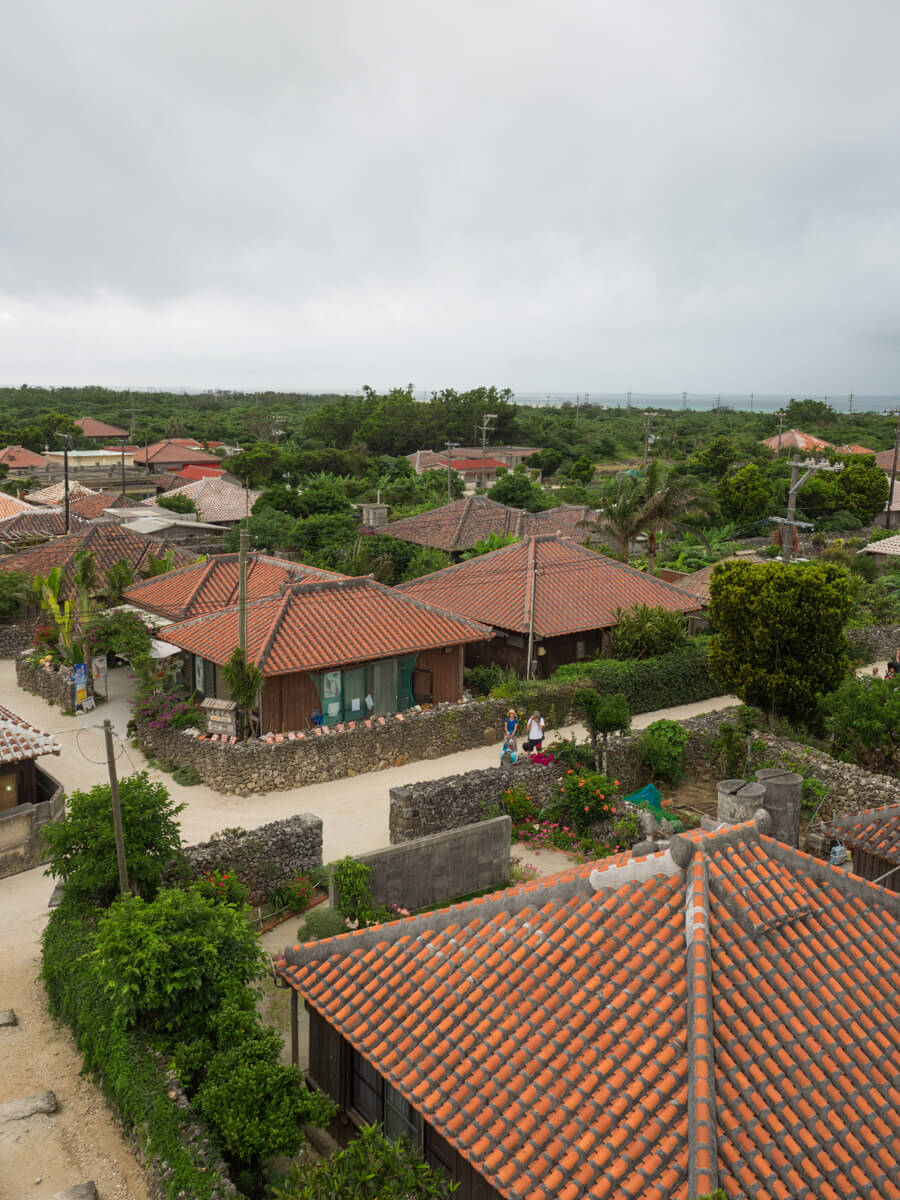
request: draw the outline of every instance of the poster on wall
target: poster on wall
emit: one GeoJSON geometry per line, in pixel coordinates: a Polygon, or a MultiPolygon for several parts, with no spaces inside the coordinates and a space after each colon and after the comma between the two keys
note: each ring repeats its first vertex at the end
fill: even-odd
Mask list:
{"type": "Polygon", "coordinates": [[[72,680],[74,688],[75,700],[75,708],[81,707],[84,705],[88,695],[87,684],[87,667],[85,663],[79,663],[74,665],[72,673],[72,680]]]}
{"type": "Polygon", "coordinates": [[[341,671],[325,672],[322,678],[322,689],[323,699],[328,700],[332,700],[340,697],[341,691],[341,671]]]}

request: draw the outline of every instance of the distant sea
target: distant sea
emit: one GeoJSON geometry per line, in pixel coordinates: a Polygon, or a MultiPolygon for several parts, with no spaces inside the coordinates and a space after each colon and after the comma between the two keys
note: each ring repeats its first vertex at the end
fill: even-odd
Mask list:
{"type": "MultiPolygon", "coordinates": [[[[862,412],[885,412],[900,407],[900,396],[852,394],[852,409],[849,395],[812,395],[806,391],[789,394],[768,394],[644,393],[615,393],[591,392],[576,393],[566,392],[537,392],[517,391],[513,397],[514,402],[526,406],[543,407],[582,403],[612,408],[659,409],[686,409],[706,411],[720,407],[743,411],[776,412],[787,406],[791,399],[813,399],[826,402],[839,413],[862,412]]],[[[426,399],[428,394],[417,390],[416,399],[426,399]]]]}

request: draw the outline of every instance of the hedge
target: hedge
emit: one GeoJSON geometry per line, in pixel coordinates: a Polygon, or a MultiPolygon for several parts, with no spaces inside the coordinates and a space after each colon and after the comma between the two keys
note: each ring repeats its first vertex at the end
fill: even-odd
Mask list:
{"type": "Polygon", "coordinates": [[[193,1108],[180,1109],[169,1096],[165,1065],[135,1030],[123,1031],[113,1017],[110,1003],[97,985],[90,963],[93,952],[97,913],[67,900],[50,915],[43,939],[43,978],[52,1015],[70,1027],[87,1071],[94,1077],[126,1128],[135,1130],[149,1161],[158,1163],[157,1170],[168,1197],[188,1196],[201,1200],[224,1194],[235,1194],[229,1183],[185,1137],[185,1127],[203,1127],[193,1108]]]}
{"type": "Polygon", "coordinates": [[[708,663],[709,636],[693,638],[685,645],[663,656],[638,660],[598,659],[563,665],[546,681],[514,681],[495,688],[491,694],[509,699],[516,707],[539,708],[549,728],[565,723],[570,711],[572,695],[577,687],[592,686],[606,694],[623,693],[633,714],[701,701],[721,695],[721,686],[711,676],[708,663]]]}

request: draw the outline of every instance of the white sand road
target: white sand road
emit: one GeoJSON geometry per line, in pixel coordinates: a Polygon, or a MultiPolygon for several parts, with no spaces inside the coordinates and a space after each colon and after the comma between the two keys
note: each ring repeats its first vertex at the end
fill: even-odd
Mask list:
{"type": "MultiPolygon", "coordinates": [[[[145,1200],[147,1193],[140,1168],[94,1083],[79,1076],[80,1061],[69,1034],[53,1025],[38,978],[40,942],[53,882],[38,869],[0,880],[0,1009],[15,1008],[20,1022],[16,1027],[0,1028],[0,1102],[50,1089],[57,1093],[59,1112],[0,1127],[0,1200],[42,1199],[68,1186],[93,1178],[103,1200],[145,1200]]],[[[353,778],[250,797],[223,796],[202,785],[186,788],[175,784],[169,776],[151,770],[186,807],[180,818],[186,843],[203,840],[218,829],[236,826],[249,828],[300,812],[314,812],[324,819],[324,859],[373,850],[388,844],[388,790],[393,786],[497,764],[498,747],[484,747],[353,778]]],[[[124,671],[112,672],[110,704],[87,716],[63,717],[43,700],[17,688],[13,662],[0,660],[0,693],[8,707],[40,728],[55,734],[63,749],[59,757],[41,760],[69,791],[107,782],[101,721],[107,715],[124,736],[128,682],[124,671]]],[[[663,716],[686,717],[738,704],[733,697],[722,698],[635,717],[636,728],[663,716]]],[[[118,774],[147,767],[142,755],[119,737],[118,774]]],[[[530,854],[530,858],[542,871],[551,867],[530,854]]]]}

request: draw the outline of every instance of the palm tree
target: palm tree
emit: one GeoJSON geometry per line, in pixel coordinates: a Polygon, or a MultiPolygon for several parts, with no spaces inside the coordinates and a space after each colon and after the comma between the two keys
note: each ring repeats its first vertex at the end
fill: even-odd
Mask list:
{"type": "Polygon", "coordinates": [[[134,573],[129,563],[125,559],[121,559],[107,570],[105,577],[105,589],[107,601],[111,605],[118,605],[122,601],[124,590],[134,582],[134,573]]]}
{"type": "Polygon", "coordinates": [[[630,543],[647,528],[649,513],[646,499],[644,479],[637,475],[621,474],[608,481],[601,493],[598,507],[599,515],[596,523],[599,528],[612,534],[620,546],[623,563],[628,561],[630,543]]]}
{"type": "Polygon", "coordinates": [[[657,459],[650,464],[645,479],[645,494],[648,561],[648,572],[653,575],[658,547],[658,537],[661,532],[680,530],[691,515],[691,505],[705,496],[702,488],[694,479],[669,474],[664,476],[657,459]]]}

